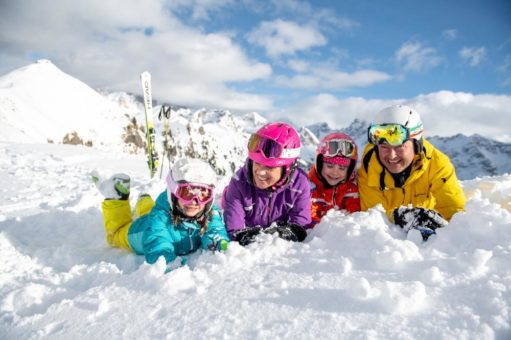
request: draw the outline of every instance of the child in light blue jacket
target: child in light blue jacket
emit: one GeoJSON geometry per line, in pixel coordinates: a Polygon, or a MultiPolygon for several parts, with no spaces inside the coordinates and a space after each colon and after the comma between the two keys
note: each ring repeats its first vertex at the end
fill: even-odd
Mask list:
{"type": "Polygon", "coordinates": [[[96,176],[96,185],[106,198],[102,205],[107,241],[111,246],[123,248],[145,256],[146,261],[151,264],[155,263],[159,257],[163,256],[168,264],[177,258],[175,257],[189,254],[199,249],[220,250],[225,250],[229,241],[223,220],[218,208],[213,203],[216,174],[208,164],[200,160],[194,159],[181,159],[174,164],[167,178],[167,190],[161,193],[155,203],[149,195],[143,195],[137,202],[134,221],[129,203],[129,177],[124,174],[117,174],[105,181],[100,182],[96,176]]]}

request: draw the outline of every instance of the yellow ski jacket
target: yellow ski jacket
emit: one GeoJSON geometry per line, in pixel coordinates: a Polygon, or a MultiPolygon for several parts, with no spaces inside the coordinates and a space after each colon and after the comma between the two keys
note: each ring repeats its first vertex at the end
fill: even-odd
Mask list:
{"type": "Polygon", "coordinates": [[[365,211],[381,203],[392,221],[392,211],[402,205],[420,206],[425,208],[434,210],[441,214],[445,219],[450,220],[453,214],[464,209],[466,198],[457,178],[454,167],[448,157],[423,138],[423,149],[420,154],[415,156],[410,175],[402,187],[395,187],[394,180],[391,174],[383,166],[377,157],[377,151],[372,144],[366,145],[362,159],[362,163],[358,171],[358,180],[361,209],[365,211]]]}

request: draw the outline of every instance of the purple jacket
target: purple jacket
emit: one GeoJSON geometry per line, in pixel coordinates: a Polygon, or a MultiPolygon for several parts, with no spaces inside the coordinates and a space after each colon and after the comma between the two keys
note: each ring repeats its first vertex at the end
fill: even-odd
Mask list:
{"type": "Polygon", "coordinates": [[[249,162],[248,159],[244,166],[238,170],[232,178],[224,193],[224,200],[223,204],[224,212],[224,219],[227,231],[231,235],[236,231],[248,227],[258,227],[267,228],[274,222],[284,222],[297,224],[304,227],[308,226],[311,221],[311,194],[309,181],[305,172],[297,167],[291,175],[291,180],[274,191],[263,190],[256,187],[252,182],[249,172],[249,162]]]}

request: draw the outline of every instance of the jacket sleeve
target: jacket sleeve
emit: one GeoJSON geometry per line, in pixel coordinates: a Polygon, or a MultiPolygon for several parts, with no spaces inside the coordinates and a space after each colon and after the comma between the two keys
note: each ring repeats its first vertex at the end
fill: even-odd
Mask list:
{"type": "Polygon", "coordinates": [[[144,219],[142,223],[146,224],[142,238],[144,249],[145,260],[150,264],[154,264],[160,256],[164,256],[167,263],[172,262],[176,257],[174,248],[171,236],[169,232],[169,228],[173,228],[173,223],[169,213],[169,209],[168,202],[166,202],[166,194],[165,195],[164,200],[161,194],[150,214],[140,217],[144,219]]]}
{"type": "Polygon", "coordinates": [[[434,209],[449,221],[456,212],[463,211],[465,204],[466,198],[457,178],[454,167],[446,155],[440,154],[437,161],[441,164],[435,172],[431,181],[431,193],[435,201],[435,205],[434,209]]]}
{"type": "Polygon", "coordinates": [[[381,190],[377,187],[370,187],[368,184],[368,175],[363,166],[361,166],[358,171],[358,190],[359,194],[360,206],[362,211],[366,211],[371,208],[379,204],[385,205],[385,199],[381,190]]]}
{"type": "Polygon", "coordinates": [[[237,179],[232,178],[225,192],[223,204],[224,204],[224,216],[225,226],[230,236],[235,232],[244,228],[245,226],[245,212],[243,206],[242,194],[239,187],[239,183],[237,179]]]}
{"type": "Polygon", "coordinates": [[[210,221],[208,221],[208,228],[205,234],[201,238],[201,244],[203,249],[210,249],[210,246],[214,244],[219,244],[220,241],[224,240],[228,242],[231,241],[229,237],[226,230],[225,225],[220,212],[216,206],[213,206],[212,211],[212,216],[210,221]]]}
{"type": "Polygon", "coordinates": [[[343,200],[343,208],[347,210],[347,211],[351,213],[356,212],[361,210],[361,206],[360,201],[358,188],[356,183],[354,182],[349,182],[348,184],[348,188],[345,193],[343,200]]]}
{"type": "Polygon", "coordinates": [[[305,173],[300,173],[295,183],[296,183],[292,190],[296,191],[298,194],[292,208],[289,213],[289,222],[300,226],[306,228],[310,227],[311,221],[311,190],[309,181],[305,173]]]}
{"type": "Polygon", "coordinates": [[[314,227],[314,226],[320,222],[323,215],[324,215],[324,211],[321,208],[320,204],[319,204],[315,202],[311,199],[311,223],[307,226],[310,228],[314,227]]]}

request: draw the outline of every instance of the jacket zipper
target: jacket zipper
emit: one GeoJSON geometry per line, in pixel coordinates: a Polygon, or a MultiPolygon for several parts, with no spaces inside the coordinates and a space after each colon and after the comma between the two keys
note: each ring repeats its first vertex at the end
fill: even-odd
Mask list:
{"type": "Polygon", "coordinates": [[[193,244],[191,234],[192,233],[190,229],[188,229],[190,248],[190,252],[191,251],[195,250],[193,248],[193,244]]]}
{"type": "Polygon", "coordinates": [[[269,228],[270,224],[270,210],[271,202],[273,194],[273,192],[270,192],[269,194],[269,198],[268,203],[266,207],[267,219],[267,225],[269,228]]]}
{"type": "Polygon", "coordinates": [[[332,197],[333,201],[333,204],[334,210],[339,210],[339,207],[337,206],[336,197],[336,193],[338,186],[336,185],[335,187],[334,185],[332,197]]]}

